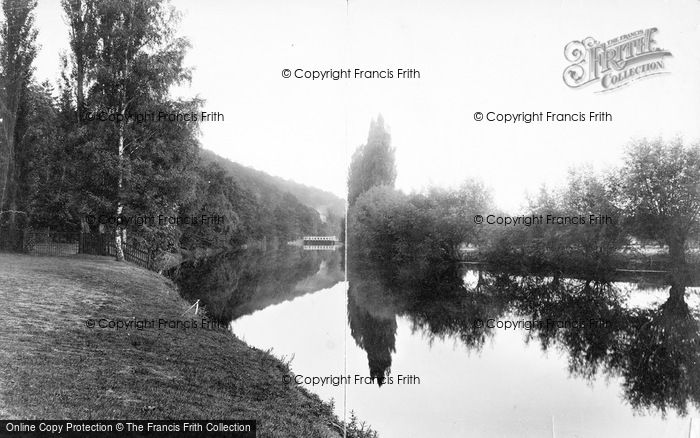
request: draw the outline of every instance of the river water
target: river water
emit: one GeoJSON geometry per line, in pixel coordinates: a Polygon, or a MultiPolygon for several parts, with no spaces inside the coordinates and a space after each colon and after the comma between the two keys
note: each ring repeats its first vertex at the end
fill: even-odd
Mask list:
{"type": "Polygon", "coordinates": [[[326,385],[301,383],[327,401],[334,399],[337,414],[343,419],[344,405],[384,437],[700,437],[700,415],[696,408],[700,395],[700,349],[698,323],[700,288],[643,280],[599,284],[582,280],[541,277],[524,277],[462,269],[448,269],[431,282],[418,284],[410,275],[399,279],[371,269],[351,270],[346,282],[340,252],[290,250],[227,254],[181,270],[179,282],[186,297],[201,299],[210,315],[228,323],[234,334],[249,344],[290,361],[297,380],[328,377],[326,385]],[[347,385],[332,386],[330,377],[346,376],[347,385]]]}

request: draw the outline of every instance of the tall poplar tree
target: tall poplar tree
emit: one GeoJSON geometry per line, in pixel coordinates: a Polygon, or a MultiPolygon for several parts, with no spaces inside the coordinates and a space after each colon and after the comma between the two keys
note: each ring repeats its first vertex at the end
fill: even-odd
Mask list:
{"type": "Polygon", "coordinates": [[[356,150],[351,159],[348,180],[348,203],[352,206],[360,195],[375,186],[384,185],[393,187],[396,178],[395,155],[395,150],[391,145],[391,137],[384,125],[384,120],[381,114],[371,122],[367,142],[356,150]]]}
{"type": "Polygon", "coordinates": [[[33,11],[36,6],[36,0],[3,0],[2,4],[4,20],[0,29],[0,224],[9,219],[10,224],[14,224],[16,211],[16,183],[17,175],[16,163],[17,149],[17,127],[21,122],[20,104],[30,84],[33,72],[32,64],[36,55],[36,40],[37,32],[34,26],[34,16],[33,11]]]}

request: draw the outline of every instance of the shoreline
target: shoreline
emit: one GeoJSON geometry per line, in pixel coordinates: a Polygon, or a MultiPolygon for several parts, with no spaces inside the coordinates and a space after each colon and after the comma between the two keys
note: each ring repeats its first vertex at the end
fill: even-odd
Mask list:
{"type": "Polygon", "coordinates": [[[304,436],[337,437],[341,422],[333,413],[333,407],[302,387],[283,383],[283,376],[290,373],[289,366],[271,354],[247,345],[224,328],[198,323],[202,316],[183,315],[191,305],[179,295],[174,284],[163,276],[128,263],[115,262],[111,257],[92,256],[42,257],[0,252],[0,288],[3,298],[0,316],[10,328],[0,333],[3,350],[0,354],[0,418],[51,419],[252,419],[258,421],[258,437],[304,436]],[[137,325],[137,321],[167,321],[163,324],[137,325]]]}

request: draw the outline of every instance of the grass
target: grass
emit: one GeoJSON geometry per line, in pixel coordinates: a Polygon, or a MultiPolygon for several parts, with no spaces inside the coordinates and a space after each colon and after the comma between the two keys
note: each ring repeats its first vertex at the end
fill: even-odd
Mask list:
{"type": "Polygon", "coordinates": [[[254,419],[258,421],[258,437],[337,437],[338,419],[332,415],[332,407],[298,386],[284,384],[282,378],[289,370],[285,364],[270,354],[248,346],[225,330],[154,328],[121,330],[87,327],[86,319],[200,321],[192,315],[181,316],[190,305],[181,298],[170,281],[156,274],[128,263],[119,263],[107,257],[77,256],[52,258],[0,253],[0,346],[0,418],[49,419],[254,419]]]}

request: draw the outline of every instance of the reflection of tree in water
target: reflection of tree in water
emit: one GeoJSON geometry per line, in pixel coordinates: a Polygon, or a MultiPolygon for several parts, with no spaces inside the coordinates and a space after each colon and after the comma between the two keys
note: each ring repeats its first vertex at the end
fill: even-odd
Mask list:
{"type": "MultiPolygon", "coordinates": [[[[498,317],[504,311],[504,303],[499,293],[484,293],[482,287],[486,279],[481,275],[480,281],[475,288],[470,289],[466,287],[463,280],[465,272],[463,269],[444,269],[442,277],[433,277],[437,280],[430,284],[422,284],[419,288],[412,290],[410,299],[405,301],[405,305],[402,313],[408,317],[412,324],[413,331],[421,331],[431,342],[435,339],[457,338],[466,346],[471,349],[480,350],[488,338],[493,337],[493,329],[487,327],[485,323],[488,319],[498,317]]],[[[407,280],[406,287],[416,284],[414,280],[407,280]]]]}
{"type": "Polygon", "coordinates": [[[358,346],[366,351],[368,358],[370,377],[376,380],[379,386],[383,384],[385,376],[389,376],[392,359],[392,355],[395,351],[395,341],[397,326],[395,315],[388,316],[372,314],[371,310],[358,305],[354,292],[350,290],[348,296],[348,311],[351,334],[358,346]]]}
{"type": "Polygon", "coordinates": [[[558,344],[568,346],[570,372],[578,375],[591,378],[595,375],[600,366],[608,364],[611,359],[609,354],[611,347],[619,342],[621,323],[624,319],[623,301],[618,292],[609,284],[568,279],[535,277],[507,277],[502,279],[501,286],[508,297],[510,308],[513,312],[543,323],[528,334],[528,340],[537,337],[544,350],[558,344]],[[564,323],[570,323],[571,327],[566,327],[564,323]]]}
{"type": "Polygon", "coordinates": [[[630,327],[634,327],[634,334],[625,345],[621,361],[621,372],[624,379],[625,394],[634,407],[647,409],[655,407],[664,411],[668,408],[686,414],[688,401],[700,408],[700,333],[698,323],[684,299],[685,287],[677,283],[671,287],[669,299],[656,309],[645,309],[633,313],[630,318],[630,327]]]}
{"type": "Polygon", "coordinates": [[[470,349],[480,349],[493,330],[474,322],[520,315],[515,318],[542,322],[528,331],[526,339],[538,341],[542,349],[563,348],[569,356],[569,370],[572,375],[591,380],[604,375],[620,378],[625,398],[635,410],[657,409],[664,413],[671,409],[685,415],[689,403],[700,408],[700,324],[685,300],[685,283],[679,278],[672,279],[668,298],[662,305],[640,308],[629,306],[626,295],[611,283],[555,277],[531,276],[524,277],[497,273],[480,273],[478,284],[472,287],[465,286],[463,271],[456,268],[436,267],[434,272],[406,267],[374,268],[351,262],[351,271],[348,309],[353,338],[367,351],[371,373],[388,370],[395,347],[396,316],[405,316],[412,322],[414,330],[419,330],[431,338],[457,338],[470,349]]]}
{"type": "MultiPolygon", "coordinates": [[[[241,316],[263,308],[269,305],[292,299],[310,291],[296,289],[297,284],[317,274],[324,260],[330,270],[338,271],[340,257],[338,252],[303,251],[296,248],[287,248],[282,250],[270,251],[247,250],[222,254],[195,262],[183,264],[178,271],[172,275],[178,284],[184,297],[190,300],[200,299],[210,317],[225,324],[241,316]]],[[[322,286],[328,287],[340,280],[341,276],[331,275],[322,286]]]]}
{"type": "Polygon", "coordinates": [[[470,347],[481,348],[491,330],[473,322],[478,318],[485,319],[500,312],[494,298],[483,294],[468,294],[462,280],[463,270],[455,267],[443,266],[432,272],[407,269],[396,272],[383,271],[354,263],[355,269],[351,271],[348,294],[348,311],[351,334],[359,347],[367,352],[370,376],[378,379],[389,375],[391,364],[391,355],[395,352],[396,320],[397,315],[406,316],[411,320],[414,331],[420,330],[432,340],[436,338],[457,337],[470,347]],[[414,274],[421,271],[421,279],[414,274]]]}
{"type": "Polygon", "coordinates": [[[685,301],[685,287],[678,279],[673,280],[668,299],[656,308],[628,308],[619,290],[611,285],[586,281],[534,278],[512,280],[511,290],[513,309],[518,313],[532,315],[533,320],[548,321],[581,321],[582,326],[558,328],[554,324],[539,326],[530,333],[530,337],[538,337],[544,350],[554,345],[564,346],[568,354],[571,374],[594,380],[600,370],[608,375],[621,377],[625,397],[636,410],[657,409],[664,413],[670,409],[685,415],[688,403],[700,406],[700,326],[685,301]]]}

